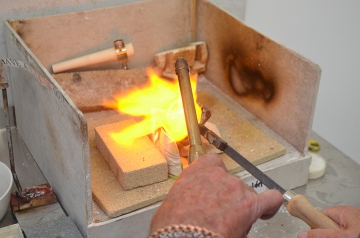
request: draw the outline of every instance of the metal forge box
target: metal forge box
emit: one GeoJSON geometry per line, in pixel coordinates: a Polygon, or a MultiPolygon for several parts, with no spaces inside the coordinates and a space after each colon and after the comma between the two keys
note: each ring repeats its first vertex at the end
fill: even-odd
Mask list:
{"type": "MultiPolygon", "coordinates": [[[[208,92],[263,132],[286,147],[286,153],[258,166],[287,190],[306,184],[308,177],[308,169],[311,158],[306,152],[313,117],[321,70],[317,65],[250,28],[230,15],[205,0],[152,0],[133,4],[82,12],[31,19],[7,21],[5,30],[8,58],[20,60],[33,69],[31,75],[28,70],[9,66],[13,95],[17,129],[49,183],[54,189],[63,207],[76,224],[85,237],[146,237],[151,217],[157,207],[156,201],[116,217],[108,217],[93,199],[94,180],[90,163],[91,157],[87,119],[70,97],[54,78],[51,72],[51,65],[62,60],[87,54],[107,48],[116,39],[121,38],[133,44],[136,52],[128,64],[130,68],[144,68],[152,62],[156,53],[170,49],[181,47],[195,41],[206,41],[209,54],[206,72],[199,77],[198,88],[208,92]]],[[[254,180],[245,170],[237,174],[245,181],[250,183],[254,180]]],[[[116,63],[103,66],[97,66],[97,70],[117,67],[116,63]]],[[[121,201],[122,197],[115,198],[121,201]]]]}

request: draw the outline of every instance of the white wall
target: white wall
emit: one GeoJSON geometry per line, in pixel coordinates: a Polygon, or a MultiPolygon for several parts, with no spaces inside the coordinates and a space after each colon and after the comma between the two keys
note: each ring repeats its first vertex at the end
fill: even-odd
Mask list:
{"type": "Polygon", "coordinates": [[[258,0],[247,1],[246,9],[245,22],[250,26],[278,42],[299,53],[316,63],[323,69],[313,125],[313,130],[354,160],[360,164],[360,1],[356,0],[339,1],[333,0],[297,0],[293,1],[283,0],[262,1],[258,0]]]}

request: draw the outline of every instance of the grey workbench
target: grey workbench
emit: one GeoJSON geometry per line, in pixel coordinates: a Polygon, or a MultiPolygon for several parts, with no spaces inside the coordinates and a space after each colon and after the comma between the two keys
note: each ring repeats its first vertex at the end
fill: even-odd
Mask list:
{"type": "MultiPolygon", "coordinates": [[[[294,192],[305,195],[313,206],[320,210],[326,207],[338,205],[351,205],[360,208],[360,165],[345,155],[315,133],[312,133],[312,138],[321,143],[321,149],[318,153],[326,160],[327,166],[325,175],[319,179],[309,180],[307,184],[294,190],[294,192]]],[[[296,237],[298,232],[309,228],[304,222],[294,217],[290,216],[285,208],[281,207],[278,213],[272,219],[264,221],[259,219],[253,226],[249,234],[250,238],[261,237],[296,237]]],[[[22,187],[41,184],[46,182],[44,177],[24,145],[14,132],[14,149],[17,171],[22,187]]],[[[0,228],[13,224],[17,222],[11,213],[10,208],[4,218],[0,222],[0,228]]],[[[0,151],[7,151],[5,130],[0,130],[0,151]]],[[[2,155],[0,161],[9,164],[7,157],[2,155]]]]}
{"type": "MultiPolygon", "coordinates": [[[[327,207],[339,205],[351,205],[360,208],[360,165],[355,162],[325,140],[315,133],[313,132],[310,136],[321,144],[321,148],[318,154],[320,155],[326,160],[327,164],[325,175],[320,178],[308,181],[306,185],[292,190],[296,193],[301,194],[307,197],[309,201],[316,209],[320,210],[327,207]]],[[[259,220],[254,224],[248,237],[254,238],[259,237],[296,237],[299,231],[309,229],[309,226],[301,220],[289,215],[285,207],[283,205],[272,219],[264,221],[263,220],[259,220]]]]}

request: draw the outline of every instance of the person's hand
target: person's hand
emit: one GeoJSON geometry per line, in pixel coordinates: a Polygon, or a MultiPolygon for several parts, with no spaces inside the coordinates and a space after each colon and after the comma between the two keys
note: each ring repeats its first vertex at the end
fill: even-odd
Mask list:
{"type": "Polygon", "coordinates": [[[152,219],[151,226],[151,233],[166,226],[183,224],[201,227],[215,232],[222,237],[230,238],[233,237],[245,237],[251,228],[252,224],[259,218],[266,219],[271,218],[277,211],[283,202],[283,198],[280,192],[276,190],[271,190],[258,194],[251,188],[237,177],[228,172],[220,156],[213,154],[208,154],[199,158],[187,168],[183,171],[167,195],[162,204],[156,212],[152,219]]]}
{"type": "Polygon", "coordinates": [[[322,212],[333,220],[340,225],[340,229],[336,230],[330,229],[315,229],[298,233],[298,238],[316,238],[335,237],[333,238],[340,237],[349,237],[360,238],[360,210],[355,207],[349,206],[337,206],[325,209],[322,212]]]}

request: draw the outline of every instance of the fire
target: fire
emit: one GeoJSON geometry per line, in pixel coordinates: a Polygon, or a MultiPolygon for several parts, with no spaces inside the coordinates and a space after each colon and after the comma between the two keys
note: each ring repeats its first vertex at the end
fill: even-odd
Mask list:
{"type": "MultiPolygon", "coordinates": [[[[141,88],[132,89],[115,96],[115,101],[104,103],[105,107],[114,108],[123,113],[138,117],[143,117],[143,120],[133,125],[128,127],[121,131],[112,133],[111,137],[120,143],[132,141],[137,138],[151,134],[161,127],[176,141],[180,141],[187,136],[187,131],[184,113],[178,81],[176,80],[171,81],[160,78],[150,69],[148,70],[149,82],[141,88]]],[[[196,90],[197,75],[192,75],[190,78],[191,85],[195,102],[196,102],[196,90]]],[[[201,113],[201,109],[199,105],[195,103],[195,107],[198,119],[200,119],[201,113]]]]}

